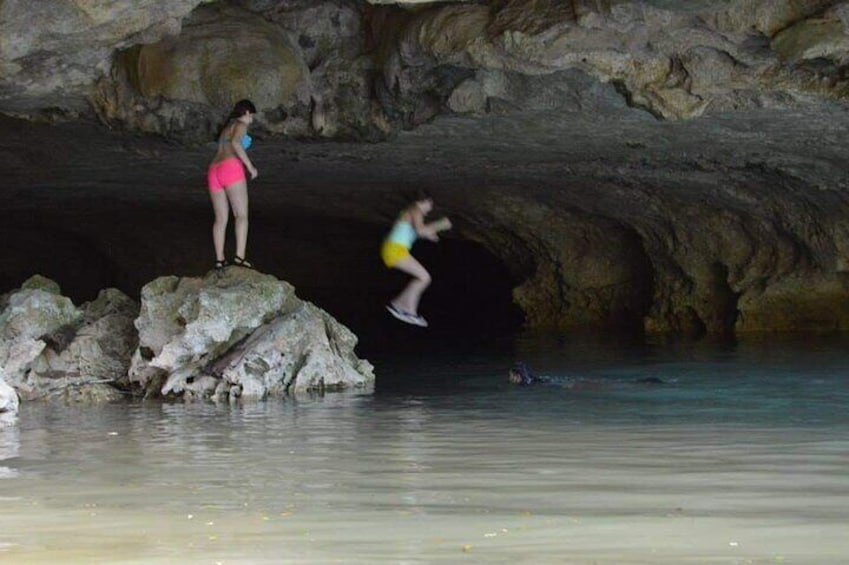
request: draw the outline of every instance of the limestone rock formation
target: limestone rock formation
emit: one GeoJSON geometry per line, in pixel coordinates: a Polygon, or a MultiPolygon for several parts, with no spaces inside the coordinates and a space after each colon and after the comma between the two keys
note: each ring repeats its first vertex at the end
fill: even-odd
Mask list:
{"type": "MultiPolygon", "coordinates": [[[[285,115],[309,112],[309,73],[298,46],[277,26],[252,13],[234,8],[200,10],[188,21],[180,35],[129,50],[119,57],[117,71],[141,97],[136,102],[153,101],[159,108],[140,117],[139,128],[164,133],[206,125],[202,119],[200,124],[192,124],[207,108],[220,110],[229,108],[236,100],[250,98],[263,114],[269,113],[268,126],[274,128],[274,111],[285,115]]],[[[114,101],[112,105],[103,104],[100,110],[113,111],[107,118],[122,116],[127,123],[139,115],[114,101]]],[[[108,91],[102,87],[103,101],[108,101],[108,91]]]]}
{"type": "MultiPolygon", "coordinates": [[[[479,109],[486,99],[500,99],[504,93],[487,91],[487,84],[478,77],[479,86],[474,90],[468,79],[445,81],[446,70],[469,69],[478,72],[508,71],[527,76],[542,76],[569,69],[581,69],[603,82],[616,84],[629,103],[666,119],[685,119],[727,110],[773,106],[792,107],[807,93],[843,97],[848,92],[846,79],[822,69],[800,68],[785,64],[824,58],[842,66],[849,54],[846,36],[845,5],[814,17],[833,2],[770,2],[770,10],[756,8],[753,2],[665,4],[657,7],[654,2],[551,2],[547,0],[511,0],[487,6],[474,4],[446,6],[411,16],[396,41],[388,46],[383,65],[383,85],[389,94],[386,104],[399,108],[415,108],[432,96],[461,98],[475,91],[486,97],[470,106],[479,109]]],[[[451,108],[460,112],[466,107],[455,102],[451,108]]]]}
{"type": "Polygon", "coordinates": [[[0,428],[15,422],[14,421],[19,408],[19,401],[18,396],[15,390],[5,382],[3,367],[0,367],[0,428]]]}
{"type": "Polygon", "coordinates": [[[196,140],[205,139],[224,110],[238,98],[254,97],[268,130],[289,135],[371,138],[397,127],[414,127],[446,112],[479,112],[490,104],[522,102],[517,91],[493,90],[492,73],[508,73],[531,79],[578,68],[604,83],[614,84],[627,103],[666,119],[684,119],[736,109],[790,107],[814,98],[844,98],[849,90],[843,69],[849,56],[847,2],[778,0],[718,2],[596,1],[509,0],[484,4],[468,2],[435,3],[426,9],[405,10],[379,5],[367,8],[346,0],[329,0],[319,3],[255,1],[211,3],[183,0],[89,4],[64,0],[48,12],[17,0],[4,2],[0,10],[0,37],[6,38],[0,53],[0,112],[80,113],[90,103],[103,119],[128,128],[196,140]],[[373,82],[374,69],[383,75],[373,82]]]}
{"type": "Polygon", "coordinates": [[[8,384],[15,388],[24,400],[60,395],[73,399],[110,400],[120,396],[115,387],[125,381],[131,354],[136,344],[136,336],[132,325],[138,306],[122,292],[107,288],[93,301],[79,308],[59,293],[59,287],[52,281],[36,276],[24,283],[20,289],[8,295],[0,319],[0,365],[4,370],[8,384]]]}
{"type": "Polygon", "coordinates": [[[141,313],[136,323],[140,340],[130,371],[130,380],[151,395],[186,395],[221,398],[258,398],[295,392],[367,387],[375,381],[371,365],[355,356],[353,350],[357,340],[351,332],[318,308],[297,298],[291,285],[256,271],[232,267],[221,274],[211,273],[204,278],[164,277],[151,282],[143,288],[141,313]]]}
{"type": "Polygon", "coordinates": [[[74,0],[58,0],[47,4],[23,0],[6,0],[0,4],[0,109],[20,115],[30,115],[42,112],[79,113],[88,109],[87,100],[96,81],[109,72],[114,52],[137,44],[153,42],[179,33],[182,19],[205,0],[157,0],[109,2],[93,2],[74,0]]]}

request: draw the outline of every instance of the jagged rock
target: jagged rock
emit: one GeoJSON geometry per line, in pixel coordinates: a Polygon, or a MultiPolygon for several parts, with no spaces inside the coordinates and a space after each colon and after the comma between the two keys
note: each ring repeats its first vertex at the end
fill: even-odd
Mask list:
{"type": "Polygon", "coordinates": [[[74,397],[115,398],[119,394],[111,384],[119,385],[125,380],[132,352],[137,345],[133,322],[138,310],[137,305],[120,291],[109,289],[102,291],[96,300],[77,308],[70,299],[59,294],[58,284],[42,277],[34,278],[23,284],[22,288],[9,295],[6,307],[0,316],[0,366],[4,369],[9,383],[27,400],[71,393],[74,397]]]}
{"type": "Polygon", "coordinates": [[[118,58],[112,80],[100,83],[95,103],[103,119],[120,121],[126,127],[159,133],[210,139],[218,119],[239,99],[251,99],[264,117],[265,127],[280,133],[300,132],[308,126],[308,120],[294,118],[299,115],[308,115],[310,102],[309,72],[299,47],[282,28],[238,7],[214,7],[197,10],[185,24],[180,35],[129,50],[118,58]],[[277,114],[291,118],[287,121],[276,118],[277,114]]]}
{"type": "MultiPolygon", "coordinates": [[[[36,274],[24,282],[20,288],[20,290],[32,290],[39,289],[49,293],[58,295],[61,294],[61,290],[58,284],[51,280],[40,275],[36,274]]],[[[12,292],[1,294],[0,297],[0,311],[5,310],[8,304],[8,299],[12,292]]]]}
{"type": "Polygon", "coordinates": [[[529,325],[536,327],[557,327],[570,330],[609,327],[639,327],[651,304],[649,292],[652,287],[652,268],[638,234],[619,223],[606,218],[595,217],[518,198],[504,198],[491,201],[491,212],[496,222],[510,222],[514,227],[514,239],[501,240],[496,244],[520,262],[523,255],[537,258],[533,274],[520,286],[514,290],[514,300],[523,308],[529,325]],[[534,226],[545,226],[545,230],[538,232],[534,226]]]}
{"type": "Polygon", "coordinates": [[[263,17],[242,9],[217,5],[200,9],[185,22],[181,36],[130,50],[118,58],[110,77],[100,80],[91,101],[103,120],[130,129],[158,133],[189,141],[209,140],[214,133],[224,112],[239,98],[250,98],[257,106],[260,127],[273,133],[298,136],[345,137],[365,139],[386,137],[379,107],[370,96],[374,63],[360,52],[360,11],[351,3],[330,1],[323,3],[272,5],[263,2],[245,3],[249,9],[262,13],[263,17]]]}
{"type": "Polygon", "coordinates": [[[83,314],[68,298],[40,288],[28,288],[25,282],[24,288],[9,294],[6,307],[0,315],[0,365],[4,368],[8,382],[24,395],[34,392],[28,384],[28,375],[33,362],[41,355],[48,346],[47,342],[65,336],[68,332],[75,333],[83,318],[83,314]]]}
{"type": "Polygon", "coordinates": [[[832,58],[841,64],[845,64],[849,59],[849,27],[845,18],[841,18],[841,12],[835,10],[825,13],[822,17],[805,19],[783,30],[774,37],[771,44],[772,48],[784,59],[793,62],[821,58],[832,58]]]}
{"type": "MultiPolygon", "coordinates": [[[[83,7],[64,1],[54,10],[35,10],[18,0],[0,4],[0,85],[0,112],[78,114],[90,103],[103,120],[134,130],[161,133],[184,140],[206,140],[223,113],[237,98],[249,97],[259,104],[263,126],[273,133],[302,136],[374,138],[386,135],[394,123],[410,129],[451,108],[455,112],[481,113],[483,89],[466,81],[478,72],[500,71],[535,77],[579,68],[601,82],[615,84],[626,101],[664,119],[685,119],[732,109],[794,106],[807,96],[842,98],[849,88],[840,69],[849,57],[847,2],[779,0],[694,1],[677,3],[645,1],[627,2],[516,0],[494,3],[448,2],[423,10],[401,10],[378,6],[367,8],[342,0],[328,0],[321,3],[245,1],[236,6],[193,0],[152,1],[141,4],[122,1],[83,7]],[[383,78],[372,83],[374,67],[382,69],[383,78]],[[798,61],[817,62],[800,68],[798,61]]],[[[519,92],[510,102],[522,102],[519,92]]]]}
{"type": "Polygon", "coordinates": [[[148,98],[162,97],[199,103],[226,109],[236,100],[249,97],[262,110],[288,105],[300,96],[302,104],[308,102],[307,80],[309,72],[297,46],[291,44],[286,34],[280,28],[249,12],[231,9],[197,11],[179,36],[140,47],[134,57],[126,58],[134,63],[129,72],[141,94],[148,98]]]}
{"type": "Polygon", "coordinates": [[[211,385],[215,383],[214,394],[219,397],[236,395],[245,398],[262,398],[268,396],[278,396],[291,392],[322,391],[366,387],[373,379],[370,363],[356,357],[353,352],[357,340],[353,333],[322,310],[307,302],[302,302],[297,309],[264,325],[205,370],[195,384],[186,385],[187,390],[197,393],[208,393],[211,385]],[[210,375],[214,380],[203,379],[210,375]]]}
{"type": "Polygon", "coordinates": [[[0,427],[14,423],[19,407],[19,401],[18,396],[15,390],[5,382],[4,370],[0,366],[0,427]]]}
{"type": "Polygon", "coordinates": [[[52,108],[78,113],[87,109],[87,99],[96,80],[108,73],[115,50],[155,41],[163,37],[179,33],[182,19],[204,0],[165,0],[101,2],[51,2],[48,10],[44,4],[18,0],[0,1],[0,111],[27,114],[52,108]]]}
{"type": "MultiPolygon", "coordinates": [[[[83,322],[67,343],[52,343],[32,365],[29,382],[37,380],[47,382],[58,377],[83,379],[94,387],[94,381],[107,382],[125,386],[131,357],[137,346],[137,337],[133,323],[138,313],[138,304],[117,289],[104,289],[95,300],[82,306],[83,322]]],[[[89,392],[75,392],[78,397],[88,396],[95,400],[105,397],[117,398],[113,386],[100,386],[89,392]]],[[[83,382],[78,382],[74,387],[79,389],[83,382]]]]}
{"type": "Polygon", "coordinates": [[[492,7],[481,5],[451,5],[412,16],[394,41],[385,47],[390,53],[383,62],[384,85],[392,94],[386,106],[414,107],[435,94],[445,99],[454,111],[479,113],[486,104],[479,100],[484,91],[459,78],[447,84],[440,69],[461,67],[480,71],[507,71],[532,76],[579,68],[603,82],[616,83],[629,103],[665,119],[685,119],[732,109],[795,105],[801,92],[840,96],[846,92],[845,82],[834,81],[824,88],[809,72],[798,72],[779,61],[819,57],[827,58],[840,66],[848,58],[849,47],[840,8],[819,19],[811,17],[830,2],[771,2],[769,11],[745,1],[722,5],[707,3],[655,6],[650,2],[603,3],[586,1],[565,4],[539,0],[511,0],[492,7]],[[763,27],[773,33],[792,23],[792,27],[776,36],[771,50],[767,39],[751,36],[753,28],[763,27]],[[436,87],[433,78],[443,76],[441,88],[436,87]]]}
{"type": "Polygon", "coordinates": [[[357,337],[324,312],[297,298],[291,285],[272,276],[240,268],[229,268],[223,274],[211,273],[204,278],[162,277],[143,287],[141,312],[136,324],[140,336],[139,348],[133,357],[130,379],[149,394],[257,398],[294,391],[318,390],[365,387],[374,381],[371,365],[356,358],[353,352],[357,337]]]}

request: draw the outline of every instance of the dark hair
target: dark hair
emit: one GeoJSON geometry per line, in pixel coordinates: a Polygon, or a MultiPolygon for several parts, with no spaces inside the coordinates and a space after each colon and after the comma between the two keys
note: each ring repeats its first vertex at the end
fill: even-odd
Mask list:
{"type": "Polygon", "coordinates": [[[528,366],[523,362],[520,361],[513,364],[510,372],[517,374],[520,380],[519,385],[526,386],[533,384],[536,379],[535,376],[528,366]]]}
{"type": "Polygon", "coordinates": [[[255,105],[251,101],[247,99],[243,99],[236,102],[227,120],[231,120],[239,118],[245,114],[249,112],[253,114],[257,112],[255,105]]]}
{"type": "Polygon", "coordinates": [[[432,196],[426,189],[420,188],[404,192],[404,197],[407,205],[411,205],[418,202],[425,200],[433,200],[432,196]]]}
{"type": "Polygon", "coordinates": [[[249,99],[243,99],[236,102],[232,110],[223,123],[219,124],[215,135],[215,139],[218,140],[224,131],[231,122],[239,118],[248,112],[252,113],[256,113],[256,107],[249,99]]]}

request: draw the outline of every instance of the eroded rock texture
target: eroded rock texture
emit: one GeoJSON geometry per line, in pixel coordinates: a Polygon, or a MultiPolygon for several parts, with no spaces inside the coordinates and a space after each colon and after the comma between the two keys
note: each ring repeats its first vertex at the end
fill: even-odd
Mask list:
{"type": "Polygon", "coordinates": [[[120,399],[122,391],[134,395],[260,399],[268,396],[370,387],[374,382],[373,366],[353,354],[358,337],[324,311],[295,297],[292,285],[252,270],[232,268],[222,273],[213,272],[204,278],[162,277],[143,287],[141,307],[116,289],[104,289],[95,300],[78,308],[61,293],[56,282],[35,275],[20,288],[0,298],[0,413],[8,422],[17,412],[19,395],[24,401],[58,397],[70,400],[103,401],[120,399]]]}
{"type": "Polygon", "coordinates": [[[19,407],[19,399],[15,390],[5,382],[4,375],[4,371],[0,367],[0,428],[5,427],[14,423],[19,407]]]}
{"type": "Polygon", "coordinates": [[[104,289],[94,301],[77,308],[69,298],[61,295],[58,285],[51,280],[36,276],[27,281],[20,289],[4,296],[0,303],[0,363],[7,383],[15,389],[25,401],[56,396],[77,400],[107,400],[120,398],[119,389],[126,384],[130,358],[137,342],[133,322],[139,309],[136,303],[116,289],[104,289]]]}
{"type": "Polygon", "coordinates": [[[371,364],[355,356],[356,336],[320,309],[297,298],[291,285],[252,270],[233,267],[220,274],[212,272],[204,278],[163,277],[146,285],[142,291],[141,313],[136,323],[139,333],[139,347],[134,355],[129,374],[131,381],[151,395],[171,396],[183,394],[220,399],[251,398],[256,399],[299,392],[364,388],[375,382],[371,364]]]}
{"type": "MultiPolygon", "coordinates": [[[[380,233],[395,212],[386,203],[408,188],[430,187],[445,211],[457,220],[453,237],[479,246],[503,263],[529,326],[577,329],[622,327],[653,332],[726,333],[733,331],[849,329],[849,309],[845,300],[849,238],[845,136],[849,122],[849,2],[824,0],[640,1],[596,0],[501,0],[439,3],[275,0],[102,2],[57,1],[54,11],[37,10],[34,3],[9,0],[0,4],[0,112],[30,118],[91,116],[124,135],[111,145],[83,132],[87,151],[41,149],[51,133],[5,135],[0,150],[11,184],[36,191],[81,184],[117,201],[127,194],[154,207],[158,199],[201,205],[174,189],[199,184],[211,148],[193,145],[210,140],[233,99],[249,96],[259,103],[256,159],[266,186],[286,186],[286,193],[256,194],[270,215],[327,227],[340,218],[380,233]],[[135,132],[158,134],[182,143],[150,147],[128,141],[135,132]]],[[[346,294],[369,285],[355,277],[326,277],[304,252],[285,264],[346,294]]],[[[117,243],[101,261],[130,281],[142,265],[117,243]]],[[[332,257],[356,273],[369,244],[343,240],[332,257]]],[[[33,210],[31,201],[6,199],[12,235],[30,230],[15,212],[33,210]]],[[[192,262],[190,251],[169,258],[155,242],[150,244],[172,272],[192,262]]],[[[83,242],[99,239],[95,227],[74,224],[67,228],[83,242]]],[[[58,191],[52,197],[67,202],[70,210],[85,208],[73,195],[58,191]]],[[[128,247],[147,244],[122,233],[115,239],[128,247]]],[[[310,230],[304,237],[319,248],[326,237],[310,230]]]]}

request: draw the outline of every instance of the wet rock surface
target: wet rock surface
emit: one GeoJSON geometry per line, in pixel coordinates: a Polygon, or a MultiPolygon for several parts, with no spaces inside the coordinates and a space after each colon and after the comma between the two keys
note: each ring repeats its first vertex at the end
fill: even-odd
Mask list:
{"type": "Polygon", "coordinates": [[[174,396],[183,394],[220,399],[252,398],[256,399],[293,393],[369,387],[374,381],[373,367],[354,355],[357,337],[320,309],[297,298],[292,286],[269,275],[238,267],[230,267],[221,272],[213,272],[202,278],[164,277],[151,282],[142,289],[141,313],[135,324],[139,332],[139,349],[134,353],[129,380],[150,395],[174,396]]]}
{"type": "Polygon", "coordinates": [[[0,427],[4,427],[14,423],[19,407],[19,399],[15,390],[5,382],[4,375],[4,371],[0,368],[0,427]]]}
{"type": "Polygon", "coordinates": [[[72,401],[99,402],[119,400],[124,395],[232,399],[260,399],[272,395],[349,389],[368,389],[374,382],[373,366],[353,354],[358,338],[324,311],[295,297],[292,285],[252,270],[232,268],[200,278],[162,277],[144,286],[141,306],[116,289],[103,289],[95,300],[77,308],[69,298],[61,295],[57,283],[40,276],[31,277],[21,288],[3,296],[0,317],[0,412],[11,418],[17,412],[19,395],[23,401],[59,398],[72,401]]]}
{"type": "Polygon", "coordinates": [[[24,401],[57,396],[82,400],[113,400],[120,397],[118,390],[125,383],[130,357],[137,340],[132,324],[139,310],[136,303],[116,289],[104,289],[95,300],[78,307],[67,297],[60,294],[59,286],[51,280],[36,276],[25,282],[20,289],[4,296],[0,323],[0,362],[7,384],[13,387],[24,401]]]}

